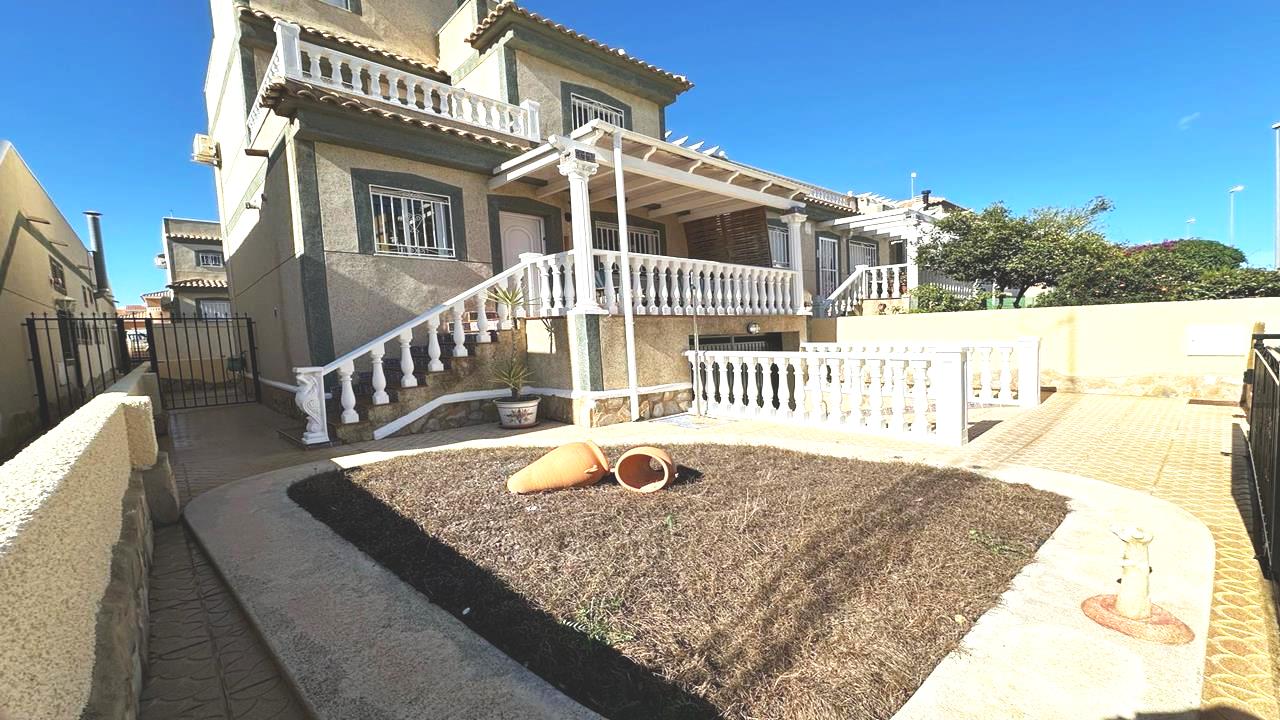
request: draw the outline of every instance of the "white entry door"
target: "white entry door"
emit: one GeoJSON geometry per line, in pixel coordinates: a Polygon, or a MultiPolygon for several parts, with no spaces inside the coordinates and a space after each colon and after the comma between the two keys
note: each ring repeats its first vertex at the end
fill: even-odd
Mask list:
{"type": "Polygon", "coordinates": [[[500,211],[499,217],[504,269],[512,268],[519,263],[519,256],[524,253],[545,253],[545,248],[543,219],[539,217],[500,211]]]}
{"type": "Polygon", "coordinates": [[[818,259],[817,270],[818,294],[824,298],[835,290],[838,283],[838,242],[836,238],[818,236],[817,241],[818,259]]]}

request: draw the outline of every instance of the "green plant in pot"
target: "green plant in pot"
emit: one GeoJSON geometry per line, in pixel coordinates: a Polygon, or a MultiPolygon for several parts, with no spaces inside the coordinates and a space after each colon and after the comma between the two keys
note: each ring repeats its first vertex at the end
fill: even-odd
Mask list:
{"type": "Polygon", "coordinates": [[[520,428],[531,427],[537,423],[540,398],[535,396],[522,396],[521,392],[532,376],[532,372],[519,356],[519,317],[516,310],[524,304],[524,293],[518,288],[499,287],[490,290],[488,296],[491,301],[506,308],[514,331],[510,357],[498,365],[494,372],[494,378],[510,390],[511,398],[495,400],[498,411],[500,426],[508,428],[520,428]]]}

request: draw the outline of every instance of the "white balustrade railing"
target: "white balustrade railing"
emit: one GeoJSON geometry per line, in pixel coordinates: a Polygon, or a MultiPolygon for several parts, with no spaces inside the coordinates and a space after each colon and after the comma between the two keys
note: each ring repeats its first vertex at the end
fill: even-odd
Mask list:
{"type": "Polygon", "coordinates": [[[788,269],[731,264],[694,259],[634,253],[629,254],[629,267],[623,268],[621,252],[597,250],[593,252],[596,276],[594,282],[601,299],[600,305],[611,314],[621,314],[623,302],[622,283],[630,283],[633,308],[636,315],[771,315],[796,314],[801,310],[794,307],[792,285],[798,281],[796,272],[788,269]]]}
{"type": "Polygon", "coordinates": [[[982,341],[966,340],[941,343],[932,342],[834,343],[801,343],[801,351],[820,353],[845,352],[857,353],[910,352],[928,352],[935,347],[960,347],[966,355],[966,383],[968,402],[979,405],[1010,405],[1033,407],[1040,404],[1040,366],[1038,337],[1024,337],[1009,341],[994,340],[982,341]]]}
{"type": "Polygon", "coordinates": [[[869,352],[807,350],[801,352],[733,351],[687,352],[694,378],[694,413],[717,417],[756,419],[813,425],[955,445],[967,443],[967,404],[963,385],[966,375],[966,353],[959,348],[939,348],[928,351],[888,350],[869,352]]]}
{"type": "MultiPolygon", "coordinates": [[[[499,132],[538,142],[540,138],[539,104],[531,99],[515,105],[474,93],[370,60],[299,39],[300,29],[296,24],[277,21],[275,28],[277,43],[270,68],[262,86],[280,77],[306,82],[394,106],[399,109],[437,118],[443,118],[491,131],[499,132]]],[[[255,132],[261,114],[251,113],[249,120],[250,136],[255,132]]],[[[254,106],[260,106],[261,92],[254,106]]]]}
{"type": "Polygon", "coordinates": [[[827,189],[814,186],[806,186],[803,191],[811,197],[848,209],[857,211],[858,207],[856,197],[840,193],[827,189]]]}
{"type": "MultiPolygon", "coordinates": [[[[507,307],[492,300],[489,293],[496,288],[518,288],[525,297],[535,297],[540,305],[546,296],[531,288],[530,282],[552,274],[542,270],[558,266],[546,256],[524,256],[521,263],[472,287],[321,367],[295,367],[298,388],[294,401],[305,415],[307,423],[302,440],[308,445],[329,442],[327,411],[324,394],[325,377],[336,373],[339,386],[340,421],[344,424],[357,423],[359,419],[353,385],[357,362],[367,358],[374,392],[371,401],[374,406],[390,403],[384,366],[387,343],[395,341],[397,349],[401,388],[417,387],[418,382],[412,349],[415,333],[425,331],[427,347],[427,372],[443,371],[439,334],[443,328],[452,334],[454,357],[467,357],[465,340],[469,330],[475,333],[477,343],[490,343],[490,330],[510,329],[513,323],[507,307]],[[495,320],[490,319],[491,308],[495,320]]],[[[529,305],[516,307],[517,316],[532,316],[529,305]]]]}
{"type": "Polygon", "coordinates": [[[956,297],[962,299],[968,299],[976,296],[975,283],[956,280],[940,272],[924,268],[919,268],[918,285],[936,285],[956,297]]]}

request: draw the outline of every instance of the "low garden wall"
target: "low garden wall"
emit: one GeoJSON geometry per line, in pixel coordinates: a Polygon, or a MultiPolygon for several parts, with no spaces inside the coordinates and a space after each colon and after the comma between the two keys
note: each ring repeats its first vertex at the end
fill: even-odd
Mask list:
{"type": "Polygon", "coordinates": [[[811,321],[810,341],[875,343],[961,341],[969,339],[1013,340],[1026,336],[1040,337],[1041,384],[1070,392],[1189,398],[1239,402],[1250,352],[1250,334],[1267,328],[1280,331],[1280,298],[1241,299],[1127,304],[850,317],[811,321]]]}
{"type": "Polygon", "coordinates": [[[147,576],[151,558],[151,522],[176,522],[179,510],[167,459],[157,446],[153,406],[157,383],[145,363],[41,437],[0,468],[0,623],[5,632],[0,649],[0,718],[135,718],[146,656],[147,620],[147,576]]]}

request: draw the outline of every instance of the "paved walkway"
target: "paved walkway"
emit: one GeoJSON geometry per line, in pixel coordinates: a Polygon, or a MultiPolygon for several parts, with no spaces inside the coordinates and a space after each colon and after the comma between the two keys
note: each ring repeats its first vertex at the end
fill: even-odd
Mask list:
{"type": "MultiPolygon", "coordinates": [[[[1193,405],[1184,400],[1057,394],[1033,411],[985,410],[972,417],[985,431],[963,449],[940,449],[911,443],[754,421],[701,423],[695,430],[661,421],[595,429],[588,433],[599,442],[770,442],[845,455],[954,463],[970,466],[1008,462],[1081,475],[1144,491],[1178,504],[1199,517],[1213,532],[1218,549],[1203,698],[1204,717],[1239,718],[1234,709],[1262,719],[1279,718],[1280,641],[1267,583],[1261,578],[1245,528],[1248,511],[1241,413],[1233,407],[1193,405]]],[[[181,528],[170,528],[157,538],[157,569],[153,572],[151,678],[144,692],[144,718],[293,718],[306,716],[223,585],[181,528]],[[189,643],[165,653],[166,633],[182,636],[189,643]]],[[[552,424],[521,434],[480,426],[302,453],[275,437],[275,428],[297,424],[260,406],[250,405],[174,414],[171,425],[175,473],[187,498],[234,479],[323,458],[356,455],[343,463],[367,462],[379,457],[466,441],[500,444],[551,445],[584,434],[576,428],[552,424]]]]}

